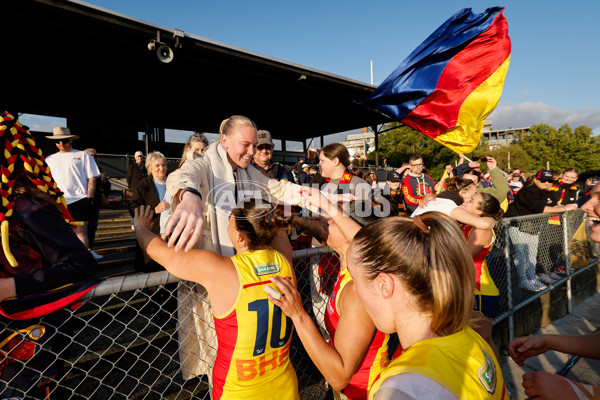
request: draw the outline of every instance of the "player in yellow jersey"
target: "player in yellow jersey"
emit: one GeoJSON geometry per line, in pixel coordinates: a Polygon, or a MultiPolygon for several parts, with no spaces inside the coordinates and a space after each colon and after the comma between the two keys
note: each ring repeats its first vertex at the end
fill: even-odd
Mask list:
{"type": "Polygon", "coordinates": [[[348,251],[348,267],[354,278],[356,290],[378,329],[387,333],[397,332],[403,350],[402,355],[390,362],[373,385],[369,393],[369,399],[384,400],[399,398],[410,398],[443,400],[452,399],[508,399],[500,366],[490,346],[467,325],[473,311],[475,279],[473,259],[461,232],[453,219],[439,212],[427,212],[410,220],[402,217],[391,217],[367,225],[356,234],[348,251]]]}
{"type": "MultiPolygon", "coordinates": [[[[330,337],[330,345],[323,337],[309,315],[304,310],[300,293],[290,283],[274,276],[273,281],[285,295],[284,298],[272,300],[292,319],[297,333],[312,360],[334,390],[334,399],[365,400],[370,386],[388,361],[388,346],[389,336],[377,330],[356,294],[352,277],[347,270],[346,253],[351,239],[356,230],[343,231],[333,219],[329,219],[327,245],[333,248],[340,258],[340,270],[325,311],[325,325],[330,337]]],[[[367,202],[350,202],[346,210],[353,219],[363,225],[377,219],[374,211],[367,202]]]]}
{"type": "Polygon", "coordinates": [[[135,210],[135,221],[136,235],[142,249],[169,272],[182,279],[199,283],[207,289],[214,317],[218,343],[217,356],[213,371],[213,387],[212,398],[216,400],[242,399],[263,400],[266,394],[273,398],[295,400],[299,399],[297,378],[289,357],[293,323],[279,308],[268,301],[265,287],[270,285],[274,290],[269,278],[276,276],[289,281],[295,286],[296,280],[291,261],[292,253],[286,230],[292,221],[292,217],[287,218],[269,204],[249,200],[244,203],[244,207],[233,209],[229,220],[228,233],[237,253],[232,257],[224,257],[213,251],[193,249],[188,252],[177,252],[148,229],[153,212],[149,207],[141,207],[135,210]]]}
{"type": "MultiPolygon", "coordinates": [[[[359,229],[351,227],[352,220],[342,227],[343,231],[357,230],[347,252],[348,269],[353,277],[355,289],[377,329],[386,333],[397,333],[403,354],[389,363],[369,391],[369,399],[384,400],[403,398],[446,400],[451,399],[508,399],[500,366],[490,346],[467,325],[473,309],[475,281],[473,260],[461,231],[453,219],[439,212],[428,212],[412,219],[397,217],[382,218],[359,229]]],[[[328,201],[316,191],[306,191],[305,200],[323,208],[328,201]]]]}

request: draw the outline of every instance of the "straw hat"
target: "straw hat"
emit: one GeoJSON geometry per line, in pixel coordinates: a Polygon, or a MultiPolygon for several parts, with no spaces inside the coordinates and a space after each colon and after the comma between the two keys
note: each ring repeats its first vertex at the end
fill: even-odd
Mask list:
{"type": "Polygon", "coordinates": [[[53,130],[53,135],[49,136],[46,136],[46,138],[58,140],[72,138],[77,139],[80,137],[79,136],[71,134],[69,128],[65,127],[54,127],[53,130]]]}

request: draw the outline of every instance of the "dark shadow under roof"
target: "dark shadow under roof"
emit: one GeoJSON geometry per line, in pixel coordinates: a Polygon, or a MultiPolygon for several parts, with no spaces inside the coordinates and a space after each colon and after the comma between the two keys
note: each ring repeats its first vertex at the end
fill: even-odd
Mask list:
{"type": "Polygon", "coordinates": [[[389,122],[385,116],[354,104],[374,90],[373,86],[244,50],[185,33],[171,63],[160,63],[154,51],[148,51],[148,44],[159,30],[162,40],[174,49],[173,30],[145,22],[78,1],[24,0],[1,1],[2,31],[4,49],[2,106],[12,111],[81,119],[126,120],[140,131],[153,127],[216,132],[221,120],[233,114],[244,114],[256,121],[260,128],[270,130],[275,138],[298,140],[389,122]]]}

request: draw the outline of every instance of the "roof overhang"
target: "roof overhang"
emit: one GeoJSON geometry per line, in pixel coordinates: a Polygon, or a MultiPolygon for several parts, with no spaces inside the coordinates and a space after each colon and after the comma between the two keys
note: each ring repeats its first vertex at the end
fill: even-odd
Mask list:
{"type": "Polygon", "coordinates": [[[175,48],[174,30],[149,23],[79,1],[20,0],[0,2],[4,46],[2,107],[20,112],[71,118],[100,118],[133,123],[140,132],[149,127],[216,132],[221,120],[233,114],[246,115],[255,121],[260,128],[269,130],[275,138],[297,140],[390,122],[387,117],[356,104],[374,90],[374,86],[241,49],[179,31],[181,48],[175,48]],[[174,51],[174,60],[169,63],[160,62],[155,52],[148,49],[148,43],[157,37],[158,31],[161,39],[174,51]]]}

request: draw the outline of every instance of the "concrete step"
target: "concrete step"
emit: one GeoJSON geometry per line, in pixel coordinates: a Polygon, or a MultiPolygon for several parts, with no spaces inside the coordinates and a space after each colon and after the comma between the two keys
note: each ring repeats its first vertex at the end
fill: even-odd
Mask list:
{"type": "Polygon", "coordinates": [[[131,225],[131,220],[132,219],[128,218],[114,217],[116,218],[100,218],[98,222],[99,226],[104,225],[113,225],[111,224],[119,225],[123,225],[127,224],[131,225]]]}
{"type": "Polygon", "coordinates": [[[102,230],[98,230],[96,233],[96,240],[106,238],[115,238],[134,237],[135,235],[131,229],[130,227],[128,228],[115,229],[100,231],[102,230]]]}
{"type": "Polygon", "coordinates": [[[128,222],[118,224],[118,223],[108,223],[100,224],[100,222],[97,229],[97,233],[99,231],[124,230],[128,229],[127,230],[131,231],[131,226],[130,221],[126,221],[128,222]]]}

